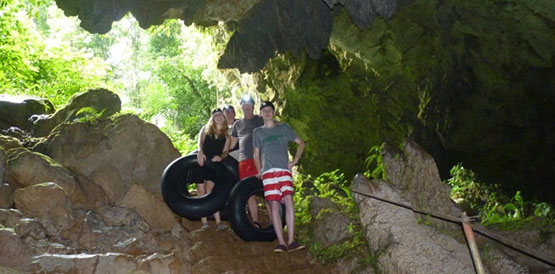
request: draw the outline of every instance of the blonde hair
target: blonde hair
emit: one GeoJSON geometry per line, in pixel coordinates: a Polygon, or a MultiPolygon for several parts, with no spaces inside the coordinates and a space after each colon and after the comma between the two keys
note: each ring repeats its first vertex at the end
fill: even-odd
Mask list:
{"type": "Polygon", "coordinates": [[[223,136],[225,138],[229,137],[229,131],[226,117],[224,116],[222,111],[222,115],[224,119],[224,120],[220,129],[217,128],[217,124],[214,120],[214,115],[211,115],[211,116],[208,122],[204,128],[205,130],[205,134],[207,135],[211,135],[218,139],[223,136]]]}

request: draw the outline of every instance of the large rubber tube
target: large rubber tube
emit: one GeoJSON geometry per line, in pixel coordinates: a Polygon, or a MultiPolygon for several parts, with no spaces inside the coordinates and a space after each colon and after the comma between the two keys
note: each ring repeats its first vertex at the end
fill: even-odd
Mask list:
{"type": "Polygon", "coordinates": [[[206,162],[206,164],[211,165],[215,172],[215,185],[211,193],[200,197],[195,197],[190,195],[187,189],[187,185],[191,183],[189,179],[190,171],[191,167],[198,167],[196,155],[187,155],[176,160],[169,164],[163,173],[161,181],[161,189],[164,200],[170,209],[178,215],[193,220],[210,215],[217,211],[221,210],[225,205],[234,182],[236,182],[236,172],[231,171],[232,167],[228,167],[228,164],[206,162]]]}
{"type": "MultiPolygon", "coordinates": [[[[263,197],[263,188],[262,181],[255,177],[247,177],[235,185],[231,192],[228,203],[228,208],[232,213],[229,219],[231,223],[231,226],[235,233],[244,241],[263,241],[270,242],[276,239],[275,231],[271,224],[260,229],[251,224],[247,215],[246,208],[248,198],[253,195],[263,197]]],[[[282,220],[282,224],[285,224],[283,206],[282,208],[281,213],[282,220]]]]}

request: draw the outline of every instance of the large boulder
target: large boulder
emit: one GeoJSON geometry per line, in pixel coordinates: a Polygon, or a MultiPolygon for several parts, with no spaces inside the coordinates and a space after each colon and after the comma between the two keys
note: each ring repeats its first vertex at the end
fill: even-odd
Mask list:
{"type": "Polygon", "coordinates": [[[117,202],[119,206],[133,209],[136,211],[150,224],[154,231],[170,231],[174,226],[179,225],[173,214],[167,214],[168,209],[161,196],[148,192],[144,187],[135,184],[131,186],[131,188],[122,199],[117,202]],[[159,214],[164,211],[166,214],[159,214]]]}
{"type": "Polygon", "coordinates": [[[16,272],[10,272],[14,269],[25,270],[31,262],[33,252],[31,248],[17,235],[11,230],[7,229],[0,229],[0,273],[18,273],[16,272]],[[2,267],[8,267],[13,269],[7,272],[2,272],[2,267]]]}
{"type": "Polygon", "coordinates": [[[382,256],[378,257],[378,262],[382,267],[384,273],[474,273],[473,263],[466,244],[458,241],[425,224],[419,224],[417,215],[411,210],[374,199],[356,193],[356,192],[368,194],[402,204],[410,204],[408,200],[403,199],[398,190],[383,180],[375,180],[371,181],[361,175],[357,175],[352,183],[353,196],[359,207],[361,223],[364,228],[364,233],[371,249],[382,256]]]}
{"type": "Polygon", "coordinates": [[[47,115],[33,116],[33,121],[34,125],[33,130],[33,136],[47,136],[55,126],[65,122],[72,122],[81,118],[84,120],[95,118],[106,118],[121,110],[121,99],[114,93],[105,89],[95,89],[75,95],[71,98],[67,105],[52,115],[47,115]]]}
{"type": "Polygon", "coordinates": [[[159,186],[162,173],[168,164],[180,156],[168,137],[155,126],[142,120],[134,114],[126,114],[108,119],[101,120],[96,123],[85,123],[61,124],[48,138],[44,144],[44,152],[65,167],[88,178],[103,188],[111,202],[115,202],[125,195],[133,184],[139,184],[149,191],[156,194],[162,194],[159,186]]]}
{"type": "Polygon", "coordinates": [[[102,191],[99,187],[93,184],[87,186],[87,190],[83,187],[71,172],[47,156],[40,153],[20,150],[20,153],[13,153],[8,162],[8,167],[7,176],[8,180],[12,186],[21,187],[25,187],[42,183],[46,181],[53,182],[62,187],[69,197],[74,206],[93,206],[96,202],[95,196],[101,196],[97,193],[102,191]]]}
{"type": "MultiPolygon", "coordinates": [[[[425,151],[415,142],[407,139],[404,144],[404,150],[400,151],[391,145],[385,144],[382,147],[383,164],[387,180],[396,188],[400,190],[399,194],[403,200],[406,200],[417,209],[426,212],[436,213],[445,216],[459,217],[463,214],[458,207],[450,198],[450,188],[441,181],[436,163],[432,156],[425,151]]],[[[447,230],[453,235],[463,236],[458,225],[432,219],[431,222],[439,228],[447,230]]]]}
{"type": "Polygon", "coordinates": [[[1,94],[0,97],[0,131],[15,127],[25,130],[29,130],[32,124],[30,120],[29,120],[32,115],[37,115],[53,113],[54,109],[53,105],[48,100],[25,96],[14,96],[1,94]]]}
{"type": "Polygon", "coordinates": [[[72,206],[70,200],[62,188],[57,184],[50,182],[38,184],[18,189],[14,192],[14,197],[15,207],[21,211],[26,216],[36,217],[42,225],[46,228],[48,235],[53,236],[73,226],[74,220],[72,213],[72,206]]]}
{"type": "Polygon", "coordinates": [[[105,119],[101,119],[94,123],[84,123],[62,124],[56,128],[44,143],[40,145],[42,151],[73,172],[78,178],[83,177],[100,186],[106,195],[110,204],[121,204],[132,205],[128,197],[137,191],[127,195],[134,184],[139,185],[135,189],[145,190],[151,194],[139,193],[143,201],[150,204],[133,205],[142,217],[147,220],[153,228],[171,229],[173,215],[167,206],[161,206],[160,180],[162,173],[168,164],[181,155],[174,147],[170,139],[155,126],[142,120],[135,115],[126,114],[105,119]],[[155,195],[154,199],[147,195],[155,195]]]}
{"type": "Polygon", "coordinates": [[[339,244],[351,238],[353,235],[349,228],[351,222],[349,218],[346,214],[341,213],[339,206],[334,203],[328,198],[320,198],[315,196],[310,198],[310,212],[312,216],[314,216],[313,230],[314,240],[326,248],[334,244],[339,244]]]}

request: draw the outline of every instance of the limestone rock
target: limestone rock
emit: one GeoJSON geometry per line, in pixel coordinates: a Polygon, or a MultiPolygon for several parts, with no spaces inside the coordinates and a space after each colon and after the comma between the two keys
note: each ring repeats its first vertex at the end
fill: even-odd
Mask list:
{"type": "Polygon", "coordinates": [[[495,247],[490,247],[487,252],[483,259],[484,265],[489,269],[490,273],[495,274],[526,274],[531,272],[527,268],[523,266],[518,263],[507,254],[495,247]]]}
{"type": "Polygon", "coordinates": [[[104,273],[108,274],[117,273],[132,273],[137,267],[137,263],[133,257],[125,254],[109,253],[105,254],[73,254],[69,255],[57,254],[45,254],[34,257],[30,267],[33,273],[74,273],[89,274],[104,273]]]}
{"type": "Polygon", "coordinates": [[[218,68],[238,68],[241,73],[259,71],[276,52],[282,53],[290,52],[300,57],[304,50],[314,59],[318,59],[323,48],[327,47],[333,24],[333,16],[328,7],[320,0],[295,1],[291,0],[263,0],[251,9],[252,15],[240,21],[238,29],[229,40],[224,53],[218,62],[218,68]]]}
{"type": "Polygon", "coordinates": [[[23,188],[17,189],[14,193],[14,199],[16,208],[20,210],[27,216],[36,217],[47,230],[48,235],[56,235],[61,231],[70,228],[74,221],[72,214],[72,206],[69,198],[61,187],[54,183],[49,182],[47,183],[37,184],[23,188]]]}
{"type": "Polygon", "coordinates": [[[0,266],[13,268],[21,271],[25,270],[31,261],[31,257],[33,254],[33,252],[26,243],[11,230],[7,229],[0,229],[0,266]]]}
{"type": "Polygon", "coordinates": [[[120,20],[129,10],[138,21],[140,26],[145,29],[153,25],[161,24],[166,18],[178,18],[183,20],[185,24],[214,25],[218,22],[239,22],[239,26],[228,43],[224,54],[219,61],[219,68],[237,68],[242,72],[253,72],[262,68],[270,58],[274,57],[277,52],[291,52],[298,55],[304,50],[313,58],[318,58],[322,49],[327,48],[335,11],[339,9],[338,4],[345,8],[353,22],[360,28],[370,27],[377,16],[390,19],[398,9],[412,0],[308,0],[304,1],[282,0],[245,0],[215,1],[186,0],[178,1],[126,1],[104,0],[87,1],[79,0],[56,0],[57,4],[67,16],[78,16],[81,21],[81,27],[93,33],[105,33],[109,31],[113,22],[120,20]]]}
{"type": "Polygon", "coordinates": [[[12,127],[16,127],[25,130],[29,130],[32,124],[29,120],[30,117],[35,114],[45,114],[52,113],[54,109],[53,105],[47,100],[26,96],[14,96],[1,94],[0,97],[0,131],[12,127]]]}
{"type": "Polygon", "coordinates": [[[78,176],[86,177],[102,188],[111,203],[119,201],[129,190],[134,183],[140,185],[150,192],[161,196],[160,179],[163,171],[169,163],[180,156],[168,137],[155,126],[140,119],[135,115],[126,114],[99,121],[93,124],[84,123],[62,124],[54,131],[42,145],[44,153],[48,155],[78,176]]]}
{"type": "Polygon", "coordinates": [[[11,198],[11,194],[13,193],[13,189],[9,184],[5,183],[0,183],[0,208],[10,208],[13,203],[12,199],[11,198]]]}
{"type": "MultiPolygon", "coordinates": [[[[472,259],[465,243],[460,243],[453,238],[441,233],[429,226],[418,224],[415,213],[408,209],[365,197],[355,193],[354,198],[360,209],[361,224],[365,229],[365,235],[372,250],[383,254],[378,260],[383,269],[384,273],[473,273],[474,269],[472,259]]],[[[370,181],[362,175],[356,175],[351,187],[353,191],[369,194],[403,204],[409,204],[407,200],[404,200],[395,187],[382,180],[376,180],[370,181]]]]}
{"type": "Polygon", "coordinates": [[[24,218],[19,221],[19,223],[15,226],[14,230],[19,237],[25,238],[29,237],[33,240],[38,240],[45,239],[46,235],[46,231],[44,227],[35,219],[28,218],[24,218]]]}
{"type": "Polygon", "coordinates": [[[86,204],[94,204],[95,201],[92,201],[87,197],[86,192],[70,171],[66,169],[47,156],[36,152],[25,151],[12,156],[8,163],[8,171],[7,176],[10,183],[18,187],[25,187],[45,182],[54,182],[61,187],[67,194],[74,205],[86,204]]]}
{"type": "Polygon", "coordinates": [[[178,223],[171,211],[164,202],[161,196],[156,196],[148,192],[142,186],[134,185],[131,188],[123,198],[117,202],[118,206],[131,208],[137,211],[141,217],[142,217],[149,223],[151,228],[155,231],[170,231],[178,223]]]}
{"type": "MultiPolygon", "coordinates": [[[[555,238],[552,232],[555,231],[555,225],[551,225],[540,230],[539,225],[534,228],[529,227],[518,230],[507,231],[493,227],[488,227],[489,232],[498,236],[513,244],[525,246],[537,253],[537,255],[547,261],[555,262],[555,238]]],[[[489,241],[478,233],[477,241],[479,245],[484,246],[488,253],[493,268],[499,265],[504,265],[504,269],[508,269],[506,273],[520,273],[516,270],[521,269],[525,266],[532,272],[537,273],[549,272],[554,270],[553,266],[547,264],[500,244],[489,241]],[[490,255],[490,250],[494,250],[490,255]]]]}
{"type": "MultiPolygon", "coordinates": [[[[406,140],[404,144],[404,150],[400,152],[390,145],[385,144],[382,151],[383,157],[383,163],[387,180],[400,190],[399,195],[417,209],[427,212],[439,214],[456,218],[460,217],[462,213],[455,203],[450,198],[450,188],[440,180],[439,172],[436,164],[433,158],[417,144],[411,140],[406,140]]],[[[448,223],[433,219],[432,222],[437,226],[447,230],[453,235],[459,235],[461,240],[463,235],[459,225],[448,223]]]]}
{"type": "Polygon", "coordinates": [[[1,209],[0,207],[0,224],[8,228],[15,228],[15,227],[20,221],[24,217],[20,211],[16,209],[1,209]]]}
{"type": "Polygon", "coordinates": [[[16,138],[10,136],[2,135],[0,133],[0,147],[7,151],[8,150],[14,148],[21,147],[23,146],[21,142],[16,138]]]}
{"type": "Polygon", "coordinates": [[[108,117],[121,110],[121,102],[118,96],[112,92],[105,89],[96,89],[75,95],[71,98],[67,105],[52,115],[46,116],[34,116],[33,136],[47,136],[54,127],[64,122],[72,122],[87,115],[93,115],[98,114],[102,118],[108,117]],[[84,108],[92,108],[96,113],[79,112],[84,108]]]}
{"type": "Polygon", "coordinates": [[[102,216],[93,211],[87,211],[82,215],[77,215],[83,222],[62,234],[63,238],[68,238],[78,243],[80,247],[92,253],[119,252],[129,254],[142,254],[156,252],[158,246],[155,239],[153,243],[151,236],[146,234],[148,227],[144,228],[145,221],[135,213],[135,218],[127,225],[109,225],[102,216]]]}
{"type": "Polygon", "coordinates": [[[313,196],[310,201],[310,209],[311,215],[316,217],[313,224],[314,230],[314,240],[323,245],[323,247],[329,247],[330,245],[342,243],[353,236],[349,229],[350,221],[348,217],[340,212],[340,209],[330,199],[324,198],[320,198],[313,196]]]}

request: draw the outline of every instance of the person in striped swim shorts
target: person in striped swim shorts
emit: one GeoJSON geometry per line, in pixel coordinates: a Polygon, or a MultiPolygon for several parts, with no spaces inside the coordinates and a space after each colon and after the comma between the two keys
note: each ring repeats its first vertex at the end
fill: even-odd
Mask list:
{"type": "Polygon", "coordinates": [[[264,121],[264,126],[255,129],[253,133],[253,153],[255,165],[258,171],[257,177],[263,181],[265,198],[270,207],[272,223],[279,243],[273,252],[279,252],[299,250],[305,247],[294,240],[294,221],[293,186],[291,171],[292,167],[297,164],[304,150],[305,144],[299,136],[285,123],[279,123],[274,120],[275,108],[271,102],[267,101],[262,103],[260,110],[261,115],[264,121]],[[286,221],[288,236],[287,245],[284,239],[280,212],[281,202],[285,205],[286,221]],[[290,142],[294,142],[298,144],[297,150],[292,161],[289,163],[288,150],[288,146],[290,142]]]}

